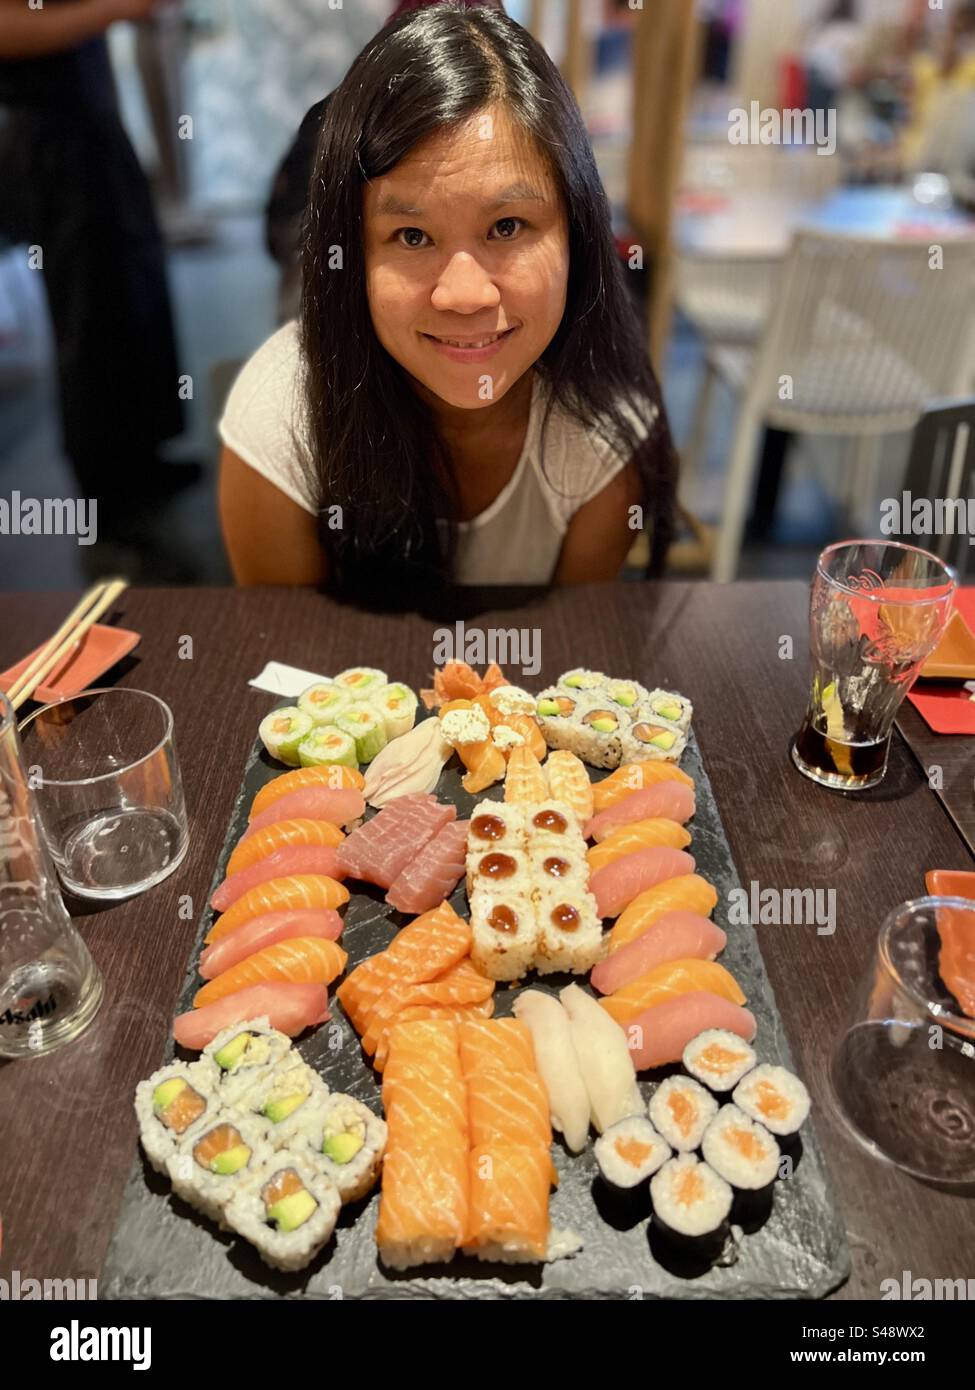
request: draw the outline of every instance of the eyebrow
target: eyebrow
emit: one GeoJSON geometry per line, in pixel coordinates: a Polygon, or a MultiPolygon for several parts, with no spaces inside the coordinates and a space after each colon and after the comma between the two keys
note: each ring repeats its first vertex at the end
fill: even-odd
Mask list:
{"type": "MultiPolygon", "coordinates": [[[[487,200],[481,204],[484,210],[494,210],[512,202],[532,201],[544,204],[548,201],[544,194],[528,184],[516,183],[499,191],[495,198],[487,200]]],[[[412,216],[423,217],[427,215],[424,209],[402,201],[389,193],[384,193],[379,197],[375,210],[376,216],[412,216]]]]}

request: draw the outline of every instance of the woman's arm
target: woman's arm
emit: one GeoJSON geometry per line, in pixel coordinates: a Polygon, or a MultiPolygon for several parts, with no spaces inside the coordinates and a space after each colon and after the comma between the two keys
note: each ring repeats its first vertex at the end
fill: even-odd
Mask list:
{"type": "Polygon", "coordinates": [[[236,582],[242,585],[273,585],[320,586],[328,576],[326,559],[318,538],[316,519],[228,448],[224,446],[221,456],[219,488],[219,513],[224,544],[236,582]]]}
{"type": "Polygon", "coordinates": [[[601,491],[574,514],[563,541],[554,580],[555,584],[570,584],[614,580],[643,525],[630,527],[631,508],[640,506],[643,499],[643,489],[640,475],[635,463],[631,463],[617,473],[601,491]]]}

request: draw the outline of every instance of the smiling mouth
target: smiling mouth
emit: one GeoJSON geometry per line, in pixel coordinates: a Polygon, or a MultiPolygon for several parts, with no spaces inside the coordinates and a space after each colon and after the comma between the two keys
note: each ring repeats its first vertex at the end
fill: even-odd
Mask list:
{"type": "Polygon", "coordinates": [[[514,331],[513,327],[493,333],[467,338],[437,336],[426,333],[422,335],[442,344],[465,349],[475,349],[485,347],[507,336],[514,331]]]}

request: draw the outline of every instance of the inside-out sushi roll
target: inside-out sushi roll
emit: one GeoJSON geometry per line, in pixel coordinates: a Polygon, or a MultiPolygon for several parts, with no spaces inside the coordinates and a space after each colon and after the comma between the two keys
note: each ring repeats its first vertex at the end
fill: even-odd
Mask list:
{"type": "Polygon", "coordinates": [[[551,849],[553,853],[584,851],[585,846],[572,810],[568,804],[554,799],[549,799],[534,806],[526,808],[525,823],[526,836],[533,853],[551,849]]]}
{"type": "Polygon", "coordinates": [[[251,1180],[246,1189],[237,1191],[223,1210],[225,1224],[255,1246],[265,1263],[278,1270],[295,1271],[304,1268],[326,1244],[332,1235],[341,1206],[338,1192],[326,1175],[317,1172],[305,1159],[286,1149],[264,1164],[251,1180]]]}
{"type": "Polygon", "coordinates": [[[418,705],[417,695],[407,686],[400,683],[393,683],[378,688],[370,693],[369,700],[378,710],[383,721],[387,742],[408,732],[414,727],[418,705]]]}
{"type": "Polygon", "coordinates": [[[370,704],[363,702],[355,703],[337,717],[335,721],[336,727],[353,738],[355,742],[356,755],[358,763],[368,763],[385,747],[387,741],[383,713],[370,704]]]}
{"type": "Polygon", "coordinates": [[[556,883],[535,887],[535,907],[538,926],[538,939],[535,957],[535,967],[539,974],[562,972],[581,974],[589,972],[600,957],[603,939],[602,926],[595,900],[585,888],[578,889],[571,883],[565,884],[556,883]]]}
{"type": "Polygon", "coordinates": [[[332,725],[314,727],[298,746],[298,759],[301,766],[306,767],[340,765],[354,767],[358,765],[356,741],[351,735],[332,725]]]}
{"type": "Polygon", "coordinates": [[[266,1138],[275,1149],[285,1146],[300,1132],[304,1119],[311,1107],[328,1099],[329,1089],[316,1072],[305,1063],[296,1051],[291,1050],[258,1082],[247,1091],[242,1106],[266,1120],[266,1138]]]}
{"type": "Polygon", "coordinates": [[[471,958],[476,968],[493,980],[512,980],[520,978],[531,968],[536,952],[538,929],[535,907],[527,893],[511,892],[499,887],[481,887],[472,895],[470,902],[470,917],[473,939],[471,958]]]}
{"type": "Polygon", "coordinates": [[[586,691],[595,691],[603,689],[607,683],[607,678],[603,673],[585,668],[576,668],[562,674],[559,678],[558,684],[571,690],[586,691]]]}
{"type": "Polygon", "coordinates": [[[222,1210],[237,1191],[243,1190],[259,1167],[271,1157],[271,1149],[265,1139],[263,1123],[251,1114],[217,1114],[207,1123],[189,1130],[168,1160],[166,1166],[174,1191],[203,1214],[223,1224],[222,1210]]]}
{"type": "Polygon", "coordinates": [[[777,1142],[764,1126],[752,1120],[735,1104],[727,1104],[721,1108],[706,1130],[702,1142],[703,1158],[717,1173],[735,1188],[754,1191],[767,1187],[777,1176],[780,1152],[777,1142]]]}
{"type": "Polygon", "coordinates": [[[595,1141],[594,1152],[602,1177],[613,1188],[628,1190],[638,1187],[652,1177],[672,1155],[671,1148],[648,1120],[640,1117],[632,1117],[620,1121],[609,1128],[595,1141]]]}
{"type": "Polygon", "coordinates": [[[312,719],[314,726],[321,726],[334,723],[336,717],[351,705],[352,697],[348,690],[337,687],[332,682],[316,682],[304,690],[298,698],[298,708],[312,719]]]}
{"type": "Polygon", "coordinates": [[[537,698],[534,712],[540,726],[547,745],[554,749],[573,751],[578,740],[575,723],[578,711],[585,706],[585,698],[581,693],[556,687],[551,687],[541,692],[537,698]]]}
{"type": "Polygon", "coordinates": [[[690,1074],[712,1090],[720,1093],[732,1090],[738,1083],[756,1064],[757,1058],[753,1048],[738,1036],[724,1029],[709,1029],[699,1034],[686,1045],[682,1058],[684,1066],[690,1074]]]}
{"type": "Polygon", "coordinates": [[[692,1078],[674,1075],[660,1083],[650,1100],[648,1110],[650,1120],[671,1146],[679,1152],[689,1152],[699,1147],[706,1129],[717,1113],[718,1105],[713,1096],[698,1082],[692,1078]]]}
{"type": "Polygon", "coordinates": [[[296,706],[288,706],[273,711],[262,720],[259,726],[259,736],[266,750],[271,757],[293,767],[299,766],[299,747],[315,726],[311,716],[296,706]]]}
{"type": "Polygon", "coordinates": [[[635,718],[629,730],[625,732],[622,739],[623,759],[627,762],[655,760],[678,762],[686,747],[686,737],[676,725],[669,724],[658,717],[647,715],[641,710],[635,718]]]}
{"type": "Polygon", "coordinates": [[[607,681],[604,693],[606,699],[614,705],[621,707],[625,710],[635,710],[647,697],[648,693],[645,687],[638,682],[630,680],[614,680],[607,681]]]}
{"type": "Polygon", "coordinates": [[[682,1153],[666,1162],[650,1180],[650,1193],[655,1219],[669,1232],[691,1239],[716,1237],[721,1231],[732,1207],[733,1190],[707,1163],[701,1162],[693,1153],[682,1153]]]}
{"type": "Polygon", "coordinates": [[[645,692],[645,697],[641,702],[641,708],[648,716],[663,720],[678,727],[685,734],[690,726],[693,712],[693,708],[690,701],[678,693],[657,688],[649,692],[645,692]]]}
{"type": "Polygon", "coordinates": [[[776,1136],[788,1136],[797,1132],[808,1116],[811,1102],[807,1089],[800,1079],[784,1067],[768,1064],[759,1064],[739,1082],[732,1095],[733,1102],[750,1118],[759,1122],[776,1136]]]}
{"type": "Polygon", "coordinates": [[[525,845],[525,814],[520,805],[492,800],[482,800],[473,810],[468,831],[468,848],[470,853],[492,849],[523,849],[525,845]]]}
{"type": "Polygon", "coordinates": [[[622,758],[623,739],[630,727],[630,714],[601,695],[597,698],[588,697],[577,710],[573,723],[574,729],[573,751],[585,762],[594,767],[613,768],[618,766],[622,758]]]}
{"type": "Polygon", "coordinates": [[[565,845],[555,845],[543,838],[529,840],[528,859],[533,880],[536,887],[542,891],[557,890],[561,887],[564,891],[582,894],[588,892],[589,868],[584,851],[584,842],[570,841],[567,836],[565,845]]]}
{"type": "Polygon", "coordinates": [[[388,684],[388,678],[385,672],[377,668],[360,667],[362,668],[350,668],[341,672],[333,678],[333,683],[337,686],[352,693],[357,697],[366,696],[380,689],[388,684]]]}
{"type": "Polygon", "coordinates": [[[343,1203],[355,1202],[367,1194],[375,1184],[382,1162],[387,1140],[387,1124],[360,1101],[346,1094],[334,1093],[317,1109],[303,1132],[309,1147],[310,1161],[334,1184],[343,1203]]]}
{"type": "Polygon", "coordinates": [[[211,1059],[219,1069],[218,1098],[223,1105],[232,1106],[243,1102],[249,1090],[268,1076],[276,1064],[290,1052],[291,1042],[286,1035],[271,1028],[267,1018],[263,1017],[230,1026],[219,1033],[203,1051],[203,1057],[211,1059]]]}
{"type": "Polygon", "coordinates": [[[531,895],[532,877],[526,852],[518,849],[492,849],[485,851],[480,849],[467,852],[467,889],[469,897],[481,888],[497,887],[502,890],[531,895]]]}
{"type": "Polygon", "coordinates": [[[219,1109],[215,1096],[219,1076],[218,1067],[209,1059],[201,1059],[195,1063],[174,1062],[156,1072],[136,1087],[135,1106],[142,1146],[152,1167],[158,1172],[165,1173],[167,1160],[175,1151],[182,1137],[219,1109]]]}

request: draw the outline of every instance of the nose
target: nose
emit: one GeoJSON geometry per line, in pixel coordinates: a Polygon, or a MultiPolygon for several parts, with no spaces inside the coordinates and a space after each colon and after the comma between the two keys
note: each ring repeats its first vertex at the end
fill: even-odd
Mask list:
{"type": "Polygon", "coordinates": [[[473,313],[481,309],[496,307],[500,302],[500,292],[484,269],[473,256],[466,252],[458,252],[451,257],[438,279],[431,298],[431,305],[439,311],[452,311],[460,313],[473,313]]]}

